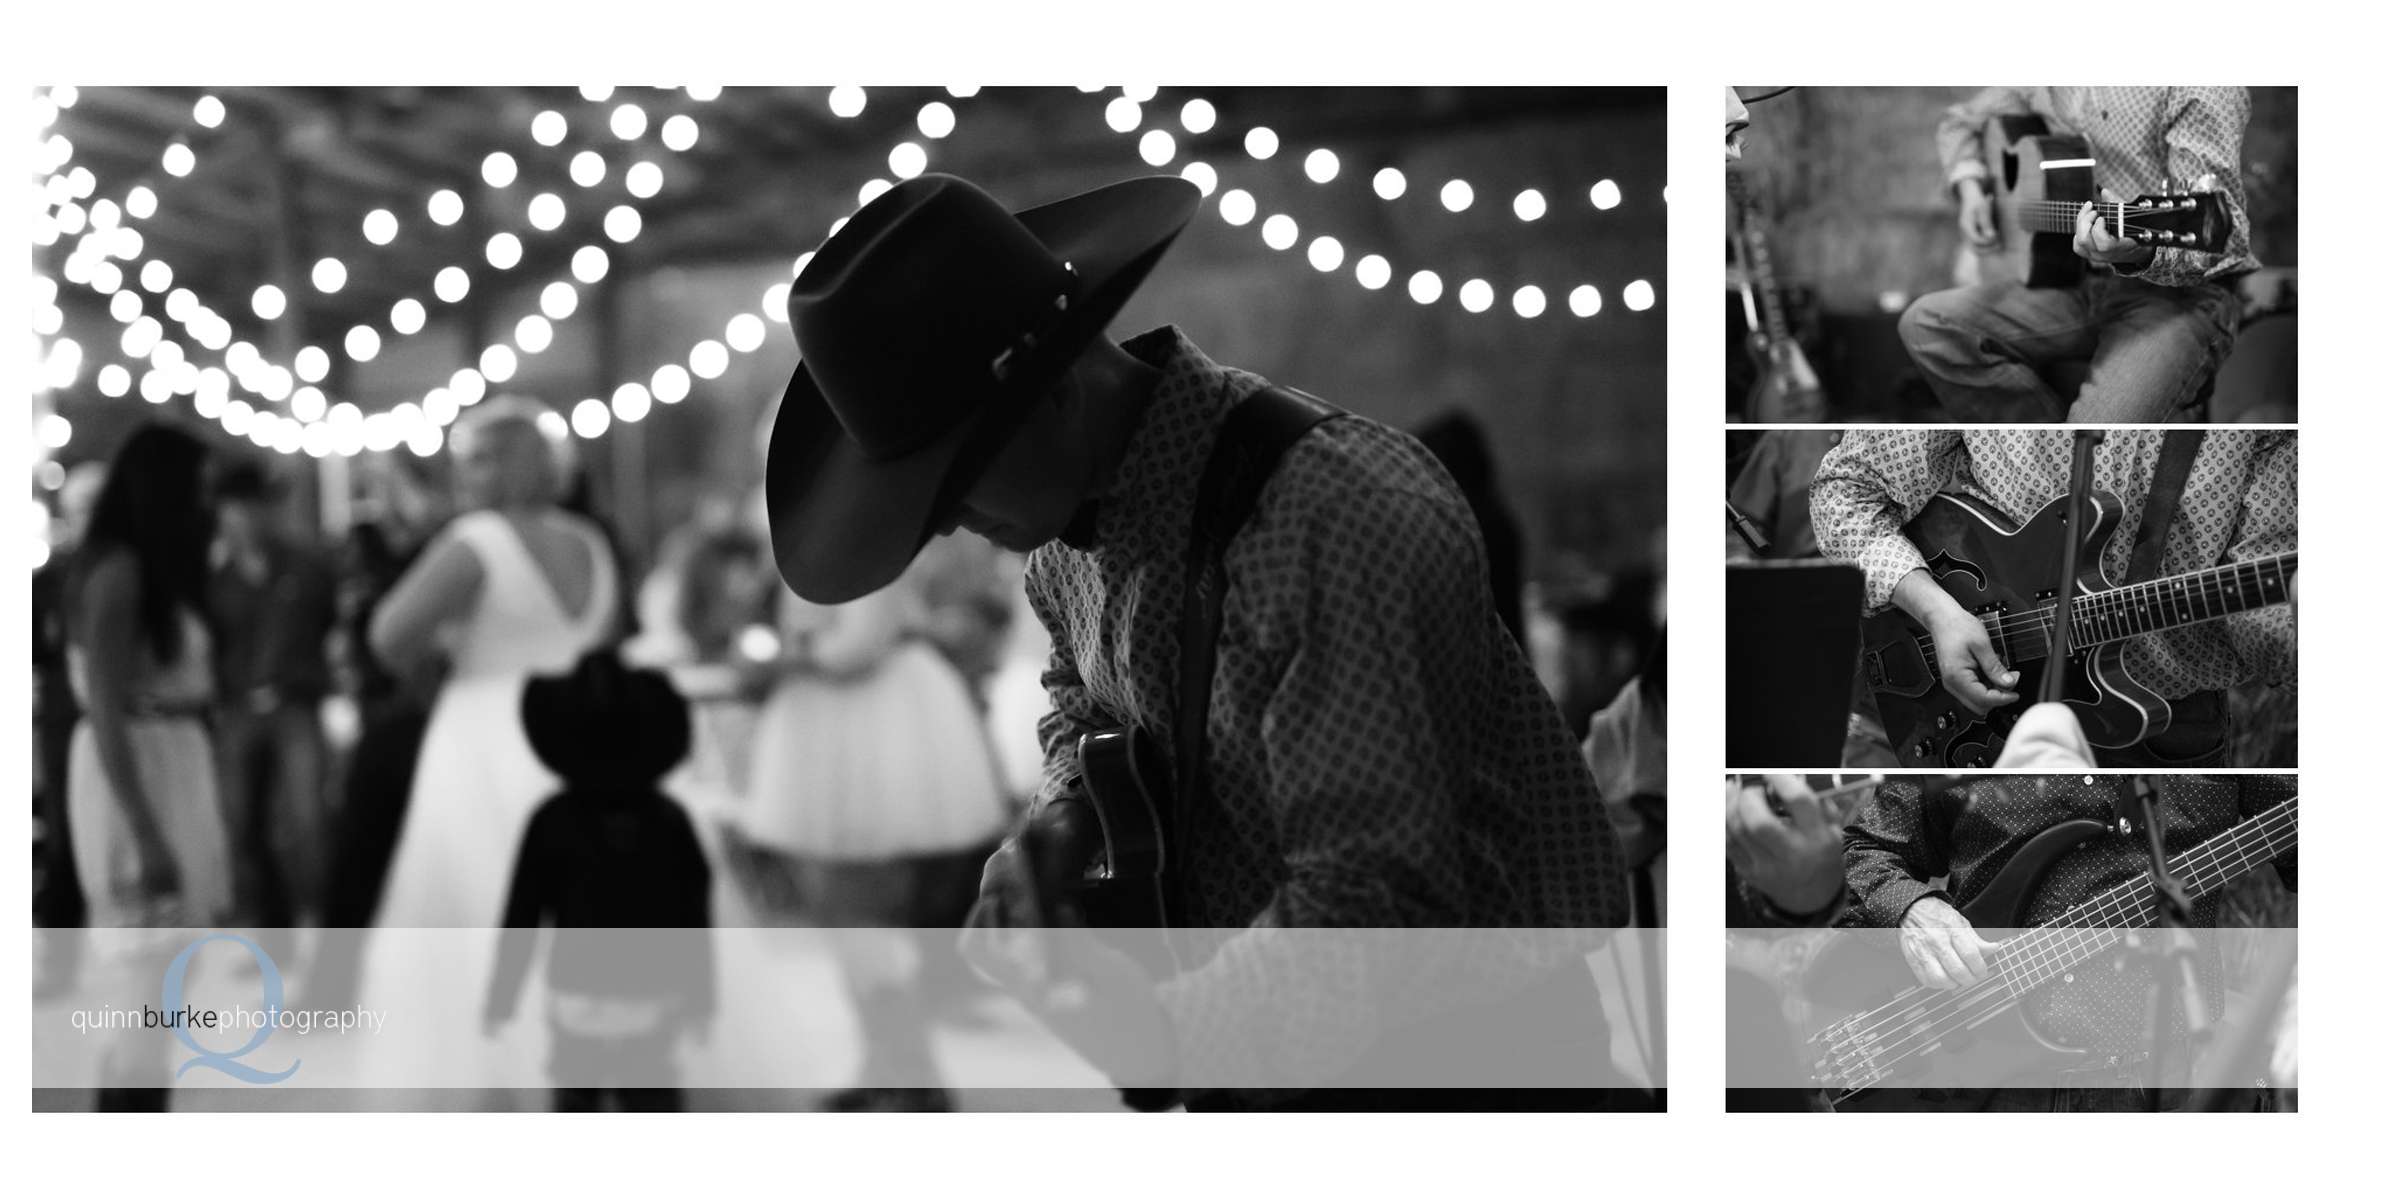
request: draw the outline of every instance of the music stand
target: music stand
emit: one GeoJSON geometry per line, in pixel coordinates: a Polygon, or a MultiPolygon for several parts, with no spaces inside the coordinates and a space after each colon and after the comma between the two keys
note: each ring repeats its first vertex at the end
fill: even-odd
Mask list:
{"type": "Polygon", "coordinates": [[[1860,648],[1860,619],[1864,590],[1864,575],[1852,564],[1811,560],[1727,564],[1727,763],[1733,767],[1835,769],[1840,766],[1860,648]]]}

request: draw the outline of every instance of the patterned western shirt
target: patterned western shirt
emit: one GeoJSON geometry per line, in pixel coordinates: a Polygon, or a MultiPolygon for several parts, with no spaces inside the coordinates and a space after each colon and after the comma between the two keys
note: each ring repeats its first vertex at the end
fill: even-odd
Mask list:
{"type": "MultiPolygon", "coordinates": [[[[1886,783],[1845,831],[1847,885],[1853,902],[1849,923],[1894,928],[1914,901],[1933,894],[1963,909],[1992,883],[2006,864],[2038,834],[2068,820],[2089,819],[2113,826],[2118,800],[2117,775],[2057,775],[1978,779],[1928,800],[1916,782],[1886,783]]],[[[2169,859],[2296,794],[2296,777],[2287,775],[2158,775],[2157,810],[2169,859]]],[[[2146,972],[2078,971],[2076,984],[2052,987],[2035,1001],[2034,1017],[2047,1031],[2108,1050],[2138,1046],[2148,1018],[2150,994],[2146,972]]],[[[2066,853],[2034,886],[2019,925],[2029,928],[2050,922],[2075,905],[2149,871],[2146,840],[2109,831],[2066,853]]],[[[2194,928],[2216,927],[2220,896],[2193,896],[2194,928]]],[[[2287,886],[2296,886],[2297,850],[2273,860],[2287,886]]],[[[2203,986],[2217,993],[2216,958],[2202,954],[2203,986]]]]}
{"type": "MultiPolygon", "coordinates": [[[[1210,802],[1177,829],[1189,874],[1178,896],[1187,925],[1248,928],[1168,999],[1188,1056],[1239,996],[1265,997],[1266,962],[1291,952],[1265,931],[1317,927],[1615,927],[1628,917],[1625,866],[1575,739],[1494,611],[1476,523],[1464,499],[1434,458],[1412,439],[1374,421],[1346,415],[1315,428],[1287,452],[1225,556],[1226,596],[1206,734],[1210,802]]],[[[1038,548],[1027,560],[1027,594],[1052,639],[1046,682],[1054,709],[1038,726],[1048,764],[1040,801],[1073,784],[1075,744],[1084,733],[1131,724],[1172,747],[1186,544],[1199,477],[1223,416],[1266,381],[1213,363],[1176,329],[1167,326],[1125,342],[1126,351],[1163,372],[1114,479],[1098,499],[1085,533],[1038,548]]],[[[1348,1010],[1329,991],[1292,1015],[1287,1044],[1317,1051],[1372,1033],[1374,1013],[1348,1010]]],[[[1222,1044],[1200,1048],[1219,1060],[1240,1052],[1222,1044]]]]}
{"type": "Polygon", "coordinates": [[[2133,277],[2164,286],[2183,286],[2255,269],[2260,265],[2251,252],[2240,151],[2251,109],[2245,87],[2130,87],[1993,87],[1945,111],[1937,128],[1937,147],[1950,184],[1970,178],[1988,181],[1984,141],[1985,126],[1994,116],[2032,114],[2045,118],[2054,133],[2080,134],[2090,143],[2095,161],[2093,181],[2124,200],[2163,190],[2196,190],[2206,184],[2225,197],[2233,229],[2221,253],[2163,248],[2133,277]]]}
{"type": "MultiPolygon", "coordinates": [[[[2011,521],[2022,522],[2068,490],[2072,437],[2065,429],[1853,430],[1823,461],[1811,489],[1811,512],[1819,541],[1828,557],[1856,563],[1865,571],[1868,609],[1883,607],[1901,578],[1926,564],[1923,556],[1900,530],[1938,492],[1960,493],[1993,505],[2011,521]]],[[[2158,568],[2164,576],[2289,552],[2297,545],[2296,435],[2281,431],[2210,431],[2200,444],[2158,568]]],[[[2129,640],[2124,660],[2134,678],[2171,699],[2254,679],[2277,685],[2290,682],[2295,666],[2295,615],[2291,605],[2279,605],[2129,640]]],[[[2124,514],[2101,556],[2108,577],[2124,580],[2165,431],[2156,429],[2111,430],[2094,454],[2094,487],[2117,496],[2124,514]]]]}

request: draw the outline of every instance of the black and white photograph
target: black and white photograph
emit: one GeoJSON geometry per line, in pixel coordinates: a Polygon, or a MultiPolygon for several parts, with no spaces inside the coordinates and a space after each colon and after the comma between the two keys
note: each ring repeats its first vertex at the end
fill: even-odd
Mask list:
{"type": "Polygon", "coordinates": [[[49,86],[33,91],[33,1107],[49,1111],[1664,1111],[1667,90],[1661,87],[49,86]]]}
{"type": "Polygon", "coordinates": [[[2290,424],[2298,414],[2296,87],[1727,87],[1727,420],[1752,424],[1867,423],[2290,424]]]}
{"type": "Polygon", "coordinates": [[[2297,964],[2298,777],[2268,774],[2040,774],[1727,776],[1727,1110],[1740,1112],[2287,1113],[2299,1111],[2297,964]]]}
{"type": "Polygon", "coordinates": [[[2298,758],[2297,598],[2299,434],[2285,429],[1941,427],[1737,430],[1726,432],[1727,765],[1755,769],[2035,769],[2052,762],[2128,770],[2296,767],[2298,758]]]}

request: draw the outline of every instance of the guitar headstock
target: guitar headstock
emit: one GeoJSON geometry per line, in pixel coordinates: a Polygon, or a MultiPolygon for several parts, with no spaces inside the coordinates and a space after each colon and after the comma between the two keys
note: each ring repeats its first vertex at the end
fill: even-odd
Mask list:
{"type": "Polygon", "coordinates": [[[2110,222],[2115,234],[2145,246],[2211,253],[2222,251],[2231,237],[2232,223],[2224,195],[2215,191],[2145,194],[2121,206],[2121,218],[2110,222]]]}

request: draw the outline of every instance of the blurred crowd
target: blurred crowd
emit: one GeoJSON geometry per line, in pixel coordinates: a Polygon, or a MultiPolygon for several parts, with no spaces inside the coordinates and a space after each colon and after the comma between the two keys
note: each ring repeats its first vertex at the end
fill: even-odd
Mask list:
{"type": "MultiPolygon", "coordinates": [[[[756,486],[730,490],[663,538],[638,576],[546,409],[527,398],[493,397],[453,429],[445,461],[386,454],[356,460],[347,529],[326,536],[304,481],[159,423],[134,431],[108,462],[79,465],[56,492],[55,552],[35,576],[36,926],[253,928],[313,1007],[426,1005],[447,1015],[429,1041],[394,1041],[377,1052],[399,1059],[508,1062],[537,1043],[513,1015],[527,947],[505,941],[491,989],[459,986],[457,964],[410,961],[435,942],[311,936],[306,931],[524,926],[825,926],[853,1003],[870,1079],[935,1078],[929,1031],[946,986],[893,929],[955,927],[973,903],[983,861],[1039,782],[1047,637],[1023,598],[1020,560],[972,537],[942,538],[885,590],[833,608],[800,601],[775,574],[756,486]]],[[[1529,607],[1522,542],[1475,423],[1455,414],[1420,431],[1472,498],[1490,550],[1495,602],[1579,728],[1616,695],[1594,726],[1604,760],[1622,765],[1627,739],[1656,736],[1663,709],[1663,651],[1655,652],[1649,703],[1630,682],[1653,635],[1651,602],[1529,607]]],[[[707,995],[637,996],[649,982],[585,978],[554,948],[545,1015],[551,1045],[605,1043],[620,1066],[706,1018],[707,995]],[[561,1011],[562,987],[595,1004],[561,1011]]],[[[106,1067],[102,1107],[163,1106],[164,1067],[142,1055],[106,1067]]],[[[1663,843],[1656,761],[1614,782],[1620,815],[1663,843]]],[[[109,968],[64,937],[48,939],[37,988],[109,968]]],[[[561,1106],[672,1104],[656,1089],[571,1088],[554,1055],[561,1106]]],[[[837,1094],[837,1108],[940,1108],[941,1090],[883,1088],[837,1094]]]]}

